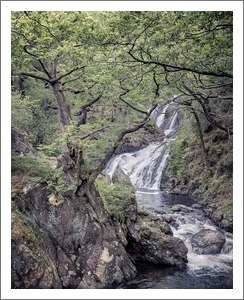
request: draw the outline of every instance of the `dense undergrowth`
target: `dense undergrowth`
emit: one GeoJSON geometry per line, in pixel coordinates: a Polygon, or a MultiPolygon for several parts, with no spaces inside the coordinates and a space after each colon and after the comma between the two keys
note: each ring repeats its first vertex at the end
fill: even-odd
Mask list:
{"type": "Polygon", "coordinates": [[[113,219],[125,222],[126,215],[125,211],[127,206],[135,201],[135,193],[133,186],[128,181],[127,177],[118,178],[118,181],[112,185],[108,183],[106,179],[103,175],[99,175],[96,181],[96,185],[100,195],[102,197],[105,207],[109,214],[113,219]]]}
{"type": "Polygon", "coordinates": [[[186,124],[180,128],[177,134],[177,138],[171,142],[171,149],[169,162],[164,179],[166,189],[171,192],[185,194],[194,196],[204,203],[205,202],[217,203],[218,208],[221,208],[223,213],[231,212],[233,208],[232,190],[233,182],[233,137],[206,122],[202,122],[203,137],[205,150],[201,146],[200,138],[192,119],[190,117],[186,124]],[[206,163],[204,163],[204,151],[205,151],[206,163]]]}

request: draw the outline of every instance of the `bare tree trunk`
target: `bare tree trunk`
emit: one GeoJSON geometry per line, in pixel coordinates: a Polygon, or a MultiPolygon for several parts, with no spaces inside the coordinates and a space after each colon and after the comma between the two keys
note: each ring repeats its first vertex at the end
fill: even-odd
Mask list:
{"type": "Polygon", "coordinates": [[[58,118],[61,132],[62,132],[63,135],[65,131],[67,126],[69,126],[72,119],[71,118],[70,109],[68,104],[65,99],[63,92],[60,89],[60,83],[54,83],[52,87],[53,87],[53,91],[55,99],[57,104],[58,110],[58,118]]]}

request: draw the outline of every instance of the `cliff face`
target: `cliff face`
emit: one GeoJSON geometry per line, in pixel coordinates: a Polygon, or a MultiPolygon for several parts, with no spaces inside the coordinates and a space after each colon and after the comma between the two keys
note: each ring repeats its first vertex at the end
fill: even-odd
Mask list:
{"type": "Polygon", "coordinates": [[[135,259],[141,259],[153,262],[184,267],[187,260],[187,251],[182,241],[172,236],[172,232],[162,220],[154,220],[147,215],[147,219],[141,216],[139,222],[136,202],[132,201],[126,208],[124,222],[112,219],[105,210],[103,202],[95,188],[92,192],[92,196],[96,203],[96,207],[92,206],[86,197],[78,198],[74,201],[68,198],[62,203],[52,203],[48,197],[47,186],[41,183],[32,186],[29,190],[25,189],[25,193],[20,193],[13,199],[12,216],[12,288],[104,288],[114,288],[124,281],[128,280],[136,275],[136,269],[130,257],[126,251],[127,246],[133,250],[132,256],[136,252],[135,259]]]}
{"type": "MultiPolygon", "coordinates": [[[[65,184],[72,185],[72,190],[68,190],[61,195],[58,191],[54,193],[52,183],[47,184],[47,179],[31,184],[30,171],[31,162],[28,158],[28,166],[24,166],[23,156],[14,156],[14,163],[12,167],[12,232],[11,236],[12,256],[12,280],[11,285],[13,289],[36,288],[72,288],[83,289],[116,288],[119,284],[132,278],[136,275],[136,268],[127,250],[132,248],[134,257],[156,263],[165,264],[184,267],[187,260],[187,250],[182,241],[173,237],[170,228],[160,219],[155,220],[148,214],[139,216],[135,196],[129,188],[129,199],[124,199],[130,183],[125,174],[119,174],[114,180],[114,188],[112,198],[110,193],[100,192],[98,183],[93,184],[84,192],[83,187],[86,183],[83,167],[82,152],[72,156],[66,152],[60,157],[59,162],[63,168],[65,184]],[[27,171],[23,174],[25,167],[27,171]]],[[[106,183],[106,178],[100,174],[104,190],[108,191],[111,186],[106,183]]],[[[41,160],[37,163],[35,158],[32,158],[34,167],[38,168],[41,160]]],[[[41,169],[44,175],[49,173],[41,169]]]]}
{"type": "Polygon", "coordinates": [[[48,196],[45,184],[37,184],[25,194],[21,194],[17,197],[14,200],[26,223],[31,225],[32,239],[31,243],[26,236],[19,235],[15,235],[12,241],[12,288],[96,288],[113,287],[125,280],[127,280],[136,274],[136,270],[119,239],[104,209],[103,204],[101,199],[94,189],[93,196],[96,201],[96,206],[94,209],[85,197],[73,201],[67,198],[62,204],[53,205],[48,198],[48,196]]]}

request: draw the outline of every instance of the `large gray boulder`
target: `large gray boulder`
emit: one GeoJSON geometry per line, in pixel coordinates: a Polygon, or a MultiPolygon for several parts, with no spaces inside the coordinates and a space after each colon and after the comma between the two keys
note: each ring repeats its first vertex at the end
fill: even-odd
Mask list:
{"type": "Polygon", "coordinates": [[[225,236],[220,232],[216,230],[206,229],[202,229],[202,230],[195,234],[192,238],[192,249],[194,253],[199,254],[217,254],[221,253],[221,251],[225,242],[225,236]]]}

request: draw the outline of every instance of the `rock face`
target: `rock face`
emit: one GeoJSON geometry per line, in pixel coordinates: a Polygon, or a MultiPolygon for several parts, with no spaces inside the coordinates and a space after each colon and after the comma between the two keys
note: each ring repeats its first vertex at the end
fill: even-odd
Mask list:
{"type": "Polygon", "coordinates": [[[28,193],[20,195],[14,199],[21,213],[24,217],[26,223],[31,225],[31,230],[38,243],[30,246],[26,240],[21,234],[12,240],[12,288],[111,288],[116,286],[120,283],[133,277],[136,273],[136,269],[126,252],[124,247],[120,241],[112,222],[106,213],[101,199],[94,189],[93,196],[96,201],[96,207],[92,207],[87,198],[73,200],[66,198],[64,202],[57,206],[53,206],[48,200],[47,186],[43,184],[36,184],[28,193]]]}
{"type": "Polygon", "coordinates": [[[188,249],[184,245],[183,241],[177,238],[173,237],[173,234],[168,224],[157,217],[150,214],[144,211],[139,211],[141,239],[137,240],[131,236],[131,243],[132,247],[131,251],[134,258],[140,260],[152,262],[158,264],[163,264],[180,267],[186,267],[188,249]]]}
{"type": "Polygon", "coordinates": [[[94,189],[93,196],[96,201],[96,207],[92,207],[88,200],[84,196],[82,199],[78,198],[74,201],[68,198],[57,206],[52,205],[49,200],[46,184],[37,184],[25,193],[21,194],[13,199],[19,216],[22,220],[21,230],[16,229],[12,237],[12,288],[76,288],[80,289],[95,288],[113,288],[122,282],[130,279],[136,275],[136,269],[125,249],[128,244],[136,251],[141,259],[156,263],[180,266],[184,266],[187,259],[187,250],[181,240],[174,238],[168,224],[157,218],[144,212],[140,213],[140,223],[138,217],[136,202],[128,206],[126,210],[126,226],[117,221],[111,220],[104,209],[102,200],[94,189]],[[23,229],[25,225],[28,229],[23,229]]]}
{"type": "Polygon", "coordinates": [[[227,231],[232,232],[233,232],[233,210],[230,211],[225,213],[223,210],[222,205],[223,204],[216,204],[211,202],[211,199],[207,199],[201,202],[201,203],[203,206],[203,211],[207,217],[208,217],[214,221],[214,222],[227,231]]]}
{"type": "Polygon", "coordinates": [[[222,249],[225,242],[225,236],[220,232],[215,230],[207,229],[203,229],[200,231],[192,237],[192,248],[194,253],[199,254],[217,254],[221,253],[221,249],[222,249]]]}
{"type": "MultiPolygon", "coordinates": [[[[104,202],[94,184],[85,193],[77,188],[64,194],[62,201],[55,201],[55,197],[50,197],[51,191],[46,183],[38,183],[23,189],[23,193],[13,196],[12,203],[12,234],[11,238],[12,252],[12,279],[11,284],[13,289],[19,288],[50,289],[66,288],[83,289],[116,288],[119,284],[132,278],[136,275],[136,268],[127,252],[130,247],[136,254],[137,258],[156,263],[184,267],[187,260],[187,249],[181,240],[172,236],[172,232],[168,224],[160,219],[145,212],[138,212],[135,196],[124,210],[124,220],[113,219],[106,209],[104,202]]],[[[83,177],[81,172],[76,179],[75,172],[64,178],[72,183],[82,183],[83,177]]],[[[118,175],[112,180],[119,180],[128,185],[127,179],[118,175]]],[[[72,171],[74,167],[70,166],[67,170],[72,171]]]]}

